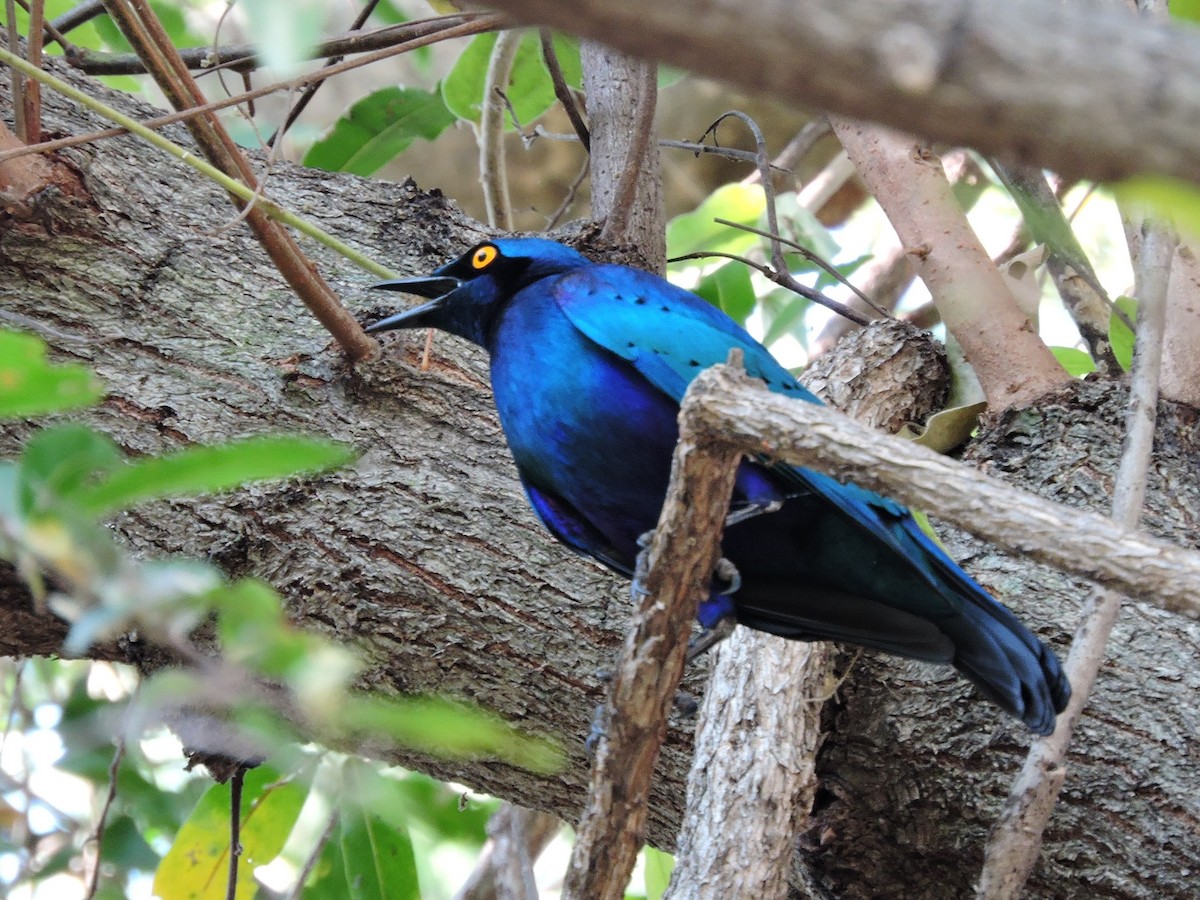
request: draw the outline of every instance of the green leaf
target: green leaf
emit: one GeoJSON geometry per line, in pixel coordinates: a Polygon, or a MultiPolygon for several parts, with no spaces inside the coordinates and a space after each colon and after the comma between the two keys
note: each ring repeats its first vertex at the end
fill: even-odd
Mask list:
{"type": "Polygon", "coordinates": [[[694,292],[726,313],[740,324],[744,325],[747,318],[753,310],[756,303],[756,298],[751,282],[748,268],[743,264],[736,261],[731,261],[704,275],[694,292]]]}
{"type": "Polygon", "coordinates": [[[1073,377],[1080,377],[1096,370],[1095,362],[1088,353],[1078,348],[1061,346],[1053,346],[1049,349],[1066,371],[1073,377]]]}
{"type": "MultiPolygon", "coordinates": [[[[159,864],[153,883],[154,893],[163,900],[224,900],[226,887],[230,831],[231,787],[228,783],[213,786],[206,792],[179,831],[170,849],[159,864]]],[[[258,889],[252,871],[278,856],[291,832],[307,794],[306,788],[294,782],[280,782],[278,773],[267,767],[259,767],[246,773],[242,793],[240,843],[242,848],[236,894],[238,900],[250,900],[258,889]]]]}
{"type": "Polygon", "coordinates": [[[1188,233],[1194,238],[1200,238],[1200,187],[1170,177],[1146,175],[1133,177],[1113,186],[1113,192],[1118,201],[1124,204],[1140,204],[1149,207],[1160,216],[1172,220],[1179,229],[1188,233]]]}
{"type": "MultiPolygon", "coordinates": [[[[1115,357],[1123,369],[1127,371],[1131,370],[1135,337],[1133,332],[1115,312],[1110,315],[1109,332],[1109,340],[1115,357]]],[[[1137,310],[1137,299],[1123,295],[1115,300],[1115,306],[1126,314],[1129,319],[1136,324],[1137,310]]]]}
{"type": "MultiPolygon", "coordinates": [[[[556,102],[552,81],[543,61],[538,34],[532,30],[523,36],[515,56],[510,81],[504,92],[521,126],[526,128],[556,102]]],[[[480,122],[488,65],[498,35],[491,33],[475,37],[463,52],[440,86],[446,107],[460,119],[476,123],[480,122]]],[[[566,83],[578,88],[583,80],[577,42],[555,34],[553,43],[566,83]]],[[[512,130],[511,117],[505,115],[505,128],[512,130]]]]}
{"type": "Polygon", "coordinates": [[[930,417],[923,427],[907,423],[901,431],[900,435],[939,453],[947,453],[965,442],[971,435],[977,426],[980,417],[987,407],[987,402],[980,402],[944,409],[930,417]]]}
{"type": "MultiPolygon", "coordinates": [[[[768,347],[783,337],[796,331],[803,323],[803,318],[810,305],[811,301],[786,289],[781,288],[771,291],[763,300],[763,308],[764,318],[768,323],[762,343],[768,347]]],[[[797,338],[804,342],[801,336],[797,334],[797,338]]]]}
{"type": "Polygon", "coordinates": [[[758,244],[761,239],[756,235],[714,222],[717,217],[741,224],[756,226],[765,209],[765,199],[761,186],[732,183],[718,188],[693,211],[675,217],[667,225],[666,238],[669,258],[702,251],[743,254],[758,244]]]}
{"type": "Polygon", "coordinates": [[[122,462],[120,450],[111,439],[82,425],[68,424],[42,430],[29,439],[22,454],[20,466],[22,513],[27,514],[51,509],[63,501],[70,501],[100,474],[111,470],[122,462]]]}
{"type": "Polygon", "coordinates": [[[309,56],[320,39],[326,5],[318,0],[241,0],[239,7],[247,17],[248,32],[260,37],[260,54],[265,65],[284,75],[294,73],[309,56]]]}
{"type": "Polygon", "coordinates": [[[21,418],[90,405],[102,397],[103,389],[86,367],[74,364],[50,365],[45,359],[46,349],[45,343],[35,336],[0,329],[0,418],[21,418]]]}
{"type": "Polygon", "coordinates": [[[113,471],[108,478],[79,496],[80,507],[89,515],[98,516],[153,498],[202,494],[230,489],[251,481],[281,478],[301,473],[318,472],[344,464],[353,458],[353,453],[346,447],[327,442],[292,436],[261,436],[213,447],[192,447],[169,455],[137,461],[113,471]]]}
{"type": "Polygon", "coordinates": [[[407,746],[442,756],[490,756],[504,759],[533,771],[548,773],[560,769],[563,759],[561,750],[546,740],[528,736],[491,714],[465,705],[432,698],[392,698],[364,694],[348,697],[339,711],[341,728],[351,733],[365,732],[386,735],[407,746]]]}
{"type": "Polygon", "coordinates": [[[645,857],[645,883],[647,900],[660,900],[666,891],[675,862],[672,855],[658,850],[646,844],[643,850],[645,857]]]}
{"type": "Polygon", "coordinates": [[[368,177],[404,151],[417,138],[432,140],[456,120],[443,101],[440,94],[413,88],[388,87],[374,92],[358,101],[339,119],[327,133],[310,147],[303,160],[304,165],[331,171],[344,171],[368,177]]]}
{"type": "Polygon", "coordinates": [[[1176,19],[1193,22],[1200,22],[1200,0],[1171,0],[1169,10],[1171,17],[1176,19]]]}
{"type": "MultiPolygon", "coordinates": [[[[342,806],[339,824],[339,841],[346,880],[346,896],[354,900],[376,900],[387,897],[391,900],[420,900],[416,861],[411,841],[406,829],[370,813],[362,804],[348,803],[342,806]]],[[[363,792],[362,786],[355,783],[364,777],[365,765],[353,760],[346,765],[346,779],[353,792],[361,796],[363,792]]]]}

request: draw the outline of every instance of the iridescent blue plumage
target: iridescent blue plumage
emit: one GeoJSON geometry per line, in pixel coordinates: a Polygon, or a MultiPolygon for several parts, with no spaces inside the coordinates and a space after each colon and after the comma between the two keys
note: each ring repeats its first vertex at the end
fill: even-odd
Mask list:
{"type": "MultiPolygon", "coordinates": [[[[372,325],[371,331],[431,325],[464,337],[488,349],[497,410],[528,497],[541,522],[562,542],[628,576],[635,563],[638,536],[654,527],[665,495],[681,397],[695,375],[741,348],[747,371],[781,394],[820,403],[749,334],[709,303],[649,273],[622,266],[593,263],[569,247],[539,238],[488,241],[429,276],[381,285],[434,298],[431,303],[372,325]]],[[[750,517],[727,528],[722,552],[740,571],[743,586],[732,596],[717,595],[701,606],[701,622],[710,627],[725,613],[750,627],[793,638],[842,640],[917,659],[953,664],[987,696],[1039,733],[1050,733],[1071,692],[1057,660],[1019,621],[958,567],[918,526],[905,507],[886,498],[806,469],[745,461],[738,472],[734,508],[783,501],[777,512],[750,517]]]]}

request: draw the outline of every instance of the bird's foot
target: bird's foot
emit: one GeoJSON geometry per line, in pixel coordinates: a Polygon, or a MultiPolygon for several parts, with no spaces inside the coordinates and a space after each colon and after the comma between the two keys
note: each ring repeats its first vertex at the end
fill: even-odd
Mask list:
{"type": "Polygon", "coordinates": [[[689,642],[685,663],[690,663],[707,652],[713,647],[731,635],[737,622],[731,615],[720,619],[711,628],[706,628],[689,642]]]}
{"type": "Polygon", "coordinates": [[[726,528],[760,515],[778,512],[784,505],[782,500],[776,500],[765,503],[751,503],[728,514],[725,521],[726,528]]]}
{"type": "Polygon", "coordinates": [[[725,596],[732,595],[740,589],[742,581],[739,571],[731,561],[725,558],[720,558],[714,568],[714,577],[724,584],[723,588],[720,583],[714,586],[714,593],[725,596]]]}
{"type": "Polygon", "coordinates": [[[605,704],[601,703],[595,707],[589,728],[588,735],[584,743],[584,749],[589,759],[594,758],[600,741],[608,736],[604,724],[605,704]]]}
{"type": "Polygon", "coordinates": [[[674,708],[676,712],[685,717],[689,717],[693,716],[698,712],[699,706],[699,700],[695,695],[690,692],[681,689],[676,692],[674,699],[674,708]]]}
{"type": "Polygon", "coordinates": [[[637,544],[640,549],[636,557],[635,569],[630,588],[632,600],[638,604],[649,593],[645,581],[649,568],[649,547],[655,532],[651,530],[640,535],[637,540],[637,544]]]}

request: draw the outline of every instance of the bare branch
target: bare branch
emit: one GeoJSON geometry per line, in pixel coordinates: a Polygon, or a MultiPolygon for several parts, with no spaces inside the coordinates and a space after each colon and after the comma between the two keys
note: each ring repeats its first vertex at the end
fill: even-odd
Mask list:
{"type": "Polygon", "coordinates": [[[967,220],[953,194],[939,159],[917,140],[886,129],[834,119],[833,127],[869,189],[883,208],[929,290],[948,329],[959,342],[977,374],[993,411],[1029,400],[1070,378],[1032,328],[967,220]]]}
{"type": "Polygon", "coordinates": [[[1012,553],[1022,554],[1172,612],[1200,620],[1200,554],[1115,523],[1108,517],[1057,505],[1006,485],[912,443],[881,435],[819,405],[790,401],[771,393],[759,383],[716,369],[697,378],[689,390],[696,393],[697,418],[704,437],[731,441],[748,451],[816,469],[878,491],[949,522],[1012,553]]]}
{"type": "MultiPolygon", "coordinates": [[[[1101,590],[1087,603],[1064,668],[1072,686],[1072,695],[1051,736],[1035,739],[986,847],[985,861],[976,896],[984,900],[1016,900],[1038,859],[1044,830],[1066,777],[1065,762],[1070,739],[1096,680],[1120,606],[1121,595],[1111,590],[1101,590]]],[[[1164,226],[1147,222],[1139,274],[1139,320],[1133,378],[1126,420],[1126,441],[1114,487],[1113,519],[1130,530],[1137,527],[1143,504],[1156,416],[1168,280],[1176,242],[1173,234],[1164,226]]]]}
{"type": "Polygon", "coordinates": [[[544,62],[550,74],[556,97],[567,115],[584,149],[590,151],[590,134],[575,96],[566,83],[553,43],[552,33],[547,29],[540,29],[539,38],[544,62]]]}
{"type": "MultiPolygon", "coordinates": [[[[448,28],[491,17],[478,13],[464,13],[390,25],[369,31],[352,31],[320,43],[309,56],[313,60],[387,49],[415,38],[441,34],[448,28]]],[[[261,65],[258,45],[240,45],[214,48],[209,46],[178,49],[179,56],[187,69],[203,73],[218,68],[231,68],[237,71],[252,71],[261,65]]],[[[68,57],[68,61],[83,72],[95,75],[147,74],[146,63],[137,54],[117,54],[85,50],[68,57]]]]}
{"type": "Polygon", "coordinates": [[[640,607],[628,632],[610,686],[592,770],[588,802],[577,830],[577,839],[562,893],[565,900],[618,900],[622,897],[638,851],[643,842],[650,784],[683,668],[687,642],[700,598],[708,595],[740,453],[719,441],[700,440],[685,425],[675,451],[668,494],[648,552],[649,567],[643,582],[635,578],[635,594],[641,591],[640,607]]]}
{"type": "Polygon", "coordinates": [[[478,135],[480,180],[485,202],[488,225],[504,231],[512,231],[512,211],[505,161],[504,134],[504,118],[507,107],[505,96],[510,81],[517,52],[524,35],[522,30],[511,29],[502,32],[497,38],[491,53],[485,79],[484,94],[478,135]]]}

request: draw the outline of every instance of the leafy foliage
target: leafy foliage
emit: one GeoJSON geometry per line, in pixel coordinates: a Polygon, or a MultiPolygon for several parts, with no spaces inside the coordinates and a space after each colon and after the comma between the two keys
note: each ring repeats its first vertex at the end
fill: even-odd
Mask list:
{"type": "MultiPolygon", "coordinates": [[[[308,756],[297,748],[300,727],[329,738],[398,743],[436,754],[498,756],[547,773],[561,764],[558,750],[471,706],[428,698],[392,698],[355,693],[349,687],[361,664],[347,649],[290,626],[276,591],[258,580],[227,581],[210,563],[185,560],[133,560],[114,542],[100,519],[147,500],[232,490],[246,483],[330,469],[353,458],[347,447],[294,436],[263,436],[212,447],[191,447],[162,456],[129,461],[111,439],[79,424],[61,424],[34,433],[17,460],[0,463],[0,557],[16,564],[36,597],[73,623],[65,649],[73,653],[128,631],[179,649],[199,622],[213,616],[222,654],[202,671],[164,669],[142,683],[136,701],[128,697],[116,739],[123,748],[144,738],[149,723],[180,715],[217,724],[222,735],[213,749],[243,746],[247,753],[275,758],[285,768],[253,767],[246,778],[237,897],[250,898],[258,892],[254,869],[279,857],[313,788],[308,756]],[[303,722],[293,722],[258,688],[264,678],[288,693],[292,717],[302,710],[303,722]],[[52,592],[42,578],[46,572],[57,582],[52,592]]],[[[224,897],[229,847],[229,786],[210,787],[184,822],[140,765],[117,759],[90,739],[78,741],[58,765],[100,786],[114,773],[119,800],[109,813],[104,859],[127,874],[157,867],[153,890],[165,899],[224,897]]],[[[403,822],[382,812],[367,799],[379,795],[379,768],[356,762],[349,771],[362,803],[339,802],[335,859],[315,877],[320,883],[337,871],[340,886],[332,896],[390,896],[420,896],[413,848],[403,822]]],[[[4,362],[0,372],[0,411],[8,417],[61,410],[95,400],[102,392],[84,367],[48,365],[43,342],[26,335],[0,331],[4,362]]],[[[80,692],[78,680],[61,703],[64,726],[113,732],[106,705],[80,692]]],[[[66,867],[74,852],[69,848],[47,864],[54,870],[66,867]]],[[[0,859],[25,852],[0,840],[0,859]]],[[[469,834],[482,843],[482,826],[473,821],[469,834]]],[[[448,828],[444,818],[426,827],[448,828]]]]}
{"type": "Polygon", "coordinates": [[[438,93],[414,88],[387,87],[376,91],[355,103],[334,125],[327,133],[310,147],[303,160],[305,165],[332,171],[344,171],[368,177],[403,152],[416,139],[432,140],[456,120],[438,93]]]}
{"type": "MultiPolygon", "coordinates": [[[[554,87],[543,60],[538,34],[530,30],[522,39],[514,60],[510,81],[504,92],[514,114],[522,127],[527,127],[550,108],[555,101],[554,87]]],[[[490,33],[475,37],[459,56],[454,66],[441,85],[442,96],[448,109],[461,120],[476,123],[480,120],[489,62],[498,35],[490,33]]],[[[582,76],[578,45],[569,39],[557,35],[552,41],[565,79],[569,86],[580,87],[582,76]]],[[[506,117],[506,127],[513,130],[514,124],[506,117]]]]}

